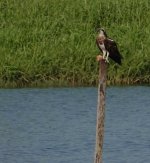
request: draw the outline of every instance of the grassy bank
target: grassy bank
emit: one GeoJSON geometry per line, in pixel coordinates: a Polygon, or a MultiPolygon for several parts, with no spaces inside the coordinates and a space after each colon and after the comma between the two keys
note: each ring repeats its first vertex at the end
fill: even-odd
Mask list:
{"type": "Polygon", "coordinates": [[[94,85],[97,83],[98,65],[95,60],[95,58],[99,51],[95,43],[95,38],[96,36],[95,29],[101,26],[105,28],[109,36],[118,42],[119,48],[124,58],[123,64],[120,68],[112,62],[109,66],[108,78],[108,82],[114,84],[123,84],[150,83],[150,29],[150,25],[149,21],[150,15],[150,0],[109,0],[105,1],[95,0],[75,0],[28,0],[24,1],[18,0],[1,0],[0,3],[0,80],[0,86],[13,86],[38,85],[38,83],[49,83],[49,85],[94,85]]]}

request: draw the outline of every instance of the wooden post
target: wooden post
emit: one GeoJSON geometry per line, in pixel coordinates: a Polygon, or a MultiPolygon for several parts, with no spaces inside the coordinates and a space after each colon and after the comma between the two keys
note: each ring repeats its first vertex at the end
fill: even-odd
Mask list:
{"type": "Polygon", "coordinates": [[[105,60],[100,60],[99,65],[99,78],[98,95],[98,99],[97,112],[97,116],[96,133],[96,141],[95,154],[94,163],[102,163],[102,150],[103,146],[104,132],[104,128],[105,112],[105,102],[106,86],[107,70],[107,62],[106,64],[105,60]]]}

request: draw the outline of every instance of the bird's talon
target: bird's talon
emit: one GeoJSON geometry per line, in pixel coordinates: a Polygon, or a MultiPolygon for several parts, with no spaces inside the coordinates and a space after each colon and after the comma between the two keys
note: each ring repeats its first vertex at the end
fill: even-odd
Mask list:
{"type": "Polygon", "coordinates": [[[105,62],[109,63],[109,60],[107,59],[105,59],[105,62]]]}

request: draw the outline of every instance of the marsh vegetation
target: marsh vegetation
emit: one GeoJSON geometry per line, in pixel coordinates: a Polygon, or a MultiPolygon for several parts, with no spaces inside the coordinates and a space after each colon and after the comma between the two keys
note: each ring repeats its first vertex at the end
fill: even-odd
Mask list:
{"type": "Polygon", "coordinates": [[[96,61],[96,55],[100,53],[95,43],[96,31],[97,27],[104,27],[110,37],[114,39],[118,44],[120,51],[124,58],[122,67],[118,67],[115,63],[111,62],[109,66],[108,79],[108,83],[113,84],[125,84],[150,83],[150,25],[149,21],[150,15],[150,0],[106,0],[108,1],[91,0],[76,1],[70,0],[28,0],[24,1],[16,0],[1,0],[0,3],[0,55],[0,83],[1,87],[6,86],[19,86],[44,84],[51,85],[93,85],[97,84],[98,65],[96,61]]]}

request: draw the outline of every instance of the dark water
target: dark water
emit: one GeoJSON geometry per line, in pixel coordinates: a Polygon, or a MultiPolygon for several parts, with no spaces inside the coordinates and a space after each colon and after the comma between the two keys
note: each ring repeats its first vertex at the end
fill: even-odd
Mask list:
{"type": "MultiPolygon", "coordinates": [[[[0,163],[92,163],[94,155],[95,141],[96,112],[97,98],[97,88],[50,88],[48,89],[1,89],[0,92],[0,163]]],[[[150,163],[150,87],[111,87],[107,89],[107,96],[105,130],[105,135],[103,159],[105,163],[150,163]]]]}

